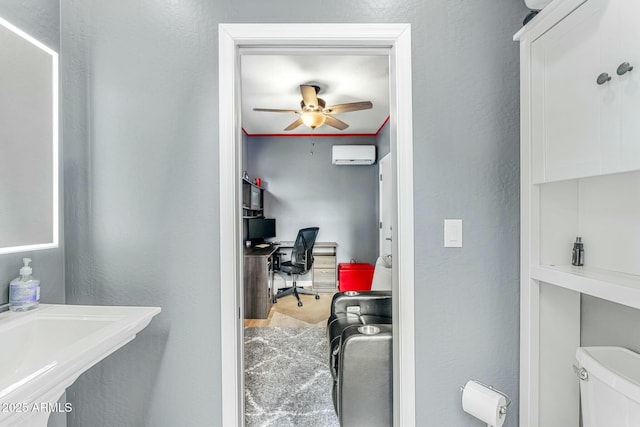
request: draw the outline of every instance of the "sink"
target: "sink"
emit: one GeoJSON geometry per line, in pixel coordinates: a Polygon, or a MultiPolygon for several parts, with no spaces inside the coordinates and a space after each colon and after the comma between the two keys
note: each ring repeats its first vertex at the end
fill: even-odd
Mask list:
{"type": "Polygon", "coordinates": [[[133,339],[162,309],[155,307],[53,305],[41,304],[37,309],[23,313],[10,312],[0,313],[0,426],[46,427],[51,410],[59,411],[70,410],[55,404],[67,388],[85,371],[133,339]]]}

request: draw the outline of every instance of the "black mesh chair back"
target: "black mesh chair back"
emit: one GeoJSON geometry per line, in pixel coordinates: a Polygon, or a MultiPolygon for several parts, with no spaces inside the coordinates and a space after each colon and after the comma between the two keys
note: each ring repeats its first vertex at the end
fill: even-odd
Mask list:
{"type": "Polygon", "coordinates": [[[311,267],[313,263],[313,257],[312,252],[319,229],[318,227],[310,227],[308,228],[300,229],[297,235],[291,255],[291,263],[302,267],[304,271],[308,271],[311,267]]]}
{"type": "Polygon", "coordinates": [[[301,274],[305,274],[312,268],[313,262],[313,249],[319,229],[318,227],[310,227],[299,230],[292,249],[290,261],[280,262],[280,273],[289,275],[293,278],[291,287],[280,289],[277,293],[273,295],[272,302],[277,303],[278,298],[284,297],[288,295],[294,295],[298,302],[299,307],[304,306],[298,294],[303,294],[314,295],[316,300],[320,298],[317,291],[305,289],[297,286],[297,277],[301,274]]]}

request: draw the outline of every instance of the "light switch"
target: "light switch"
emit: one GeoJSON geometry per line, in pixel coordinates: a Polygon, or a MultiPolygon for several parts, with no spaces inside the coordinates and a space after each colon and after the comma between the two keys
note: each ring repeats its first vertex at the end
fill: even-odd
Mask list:
{"type": "Polygon", "coordinates": [[[462,247],[462,219],[444,219],[444,247],[462,247]]]}

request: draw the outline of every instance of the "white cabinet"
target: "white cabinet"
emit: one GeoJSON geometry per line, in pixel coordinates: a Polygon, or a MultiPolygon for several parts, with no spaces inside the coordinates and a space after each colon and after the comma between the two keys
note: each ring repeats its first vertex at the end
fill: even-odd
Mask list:
{"type": "Polygon", "coordinates": [[[530,43],[531,124],[532,176],[534,184],[624,171],[640,168],[640,106],[639,69],[618,75],[617,68],[625,62],[640,67],[640,28],[632,19],[640,16],[640,7],[636,1],[616,0],[588,0],[530,43]]]}
{"type": "Polygon", "coordinates": [[[619,78],[620,114],[620,124],[621,166],[622,170],[640,169],[640,1],[636,0],[624,1],[624,8],[619,15],[620,48],[616,58],[615,64],[622,64],[627,62],[636,68],[632,71],[626,73],[619,78]]]}
{"type": "Polygon", "coordinates": [[[580,345],[580,295],[585,294],[640,309],[640,200],[638,193],[640,186],[640,0],[554,0],[514,37],[520,42],[521,78],[521,330],[520,357],[521,364],[520,423],[521,427],[562,427],[579,425],[579,384],[572,370],[576,346],[580,345]],[[571,248],[576,236],[581,236],[585,244],[585,267],[570,266],[571,248]],[[625,62],[634,70],[625,71],[625,62]]]}

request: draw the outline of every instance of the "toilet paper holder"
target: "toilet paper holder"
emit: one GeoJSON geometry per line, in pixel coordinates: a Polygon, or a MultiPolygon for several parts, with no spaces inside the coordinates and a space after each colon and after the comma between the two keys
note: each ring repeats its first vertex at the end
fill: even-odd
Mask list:
{"type": "MultiPolygon", "coordinates": [[[[506,416],[509,407],[511,403],[511,400],[509,396],[505,393],[497,389],[491,385],[475,380],[470,380],[493,391],[505,397],[506,403],[504,406],[501,406],[499,412],[501,416],[506,416]]],[[[459,388],[460,392],[463,392],[465,387],[464,386],[460,386],[459,388]]]]}

